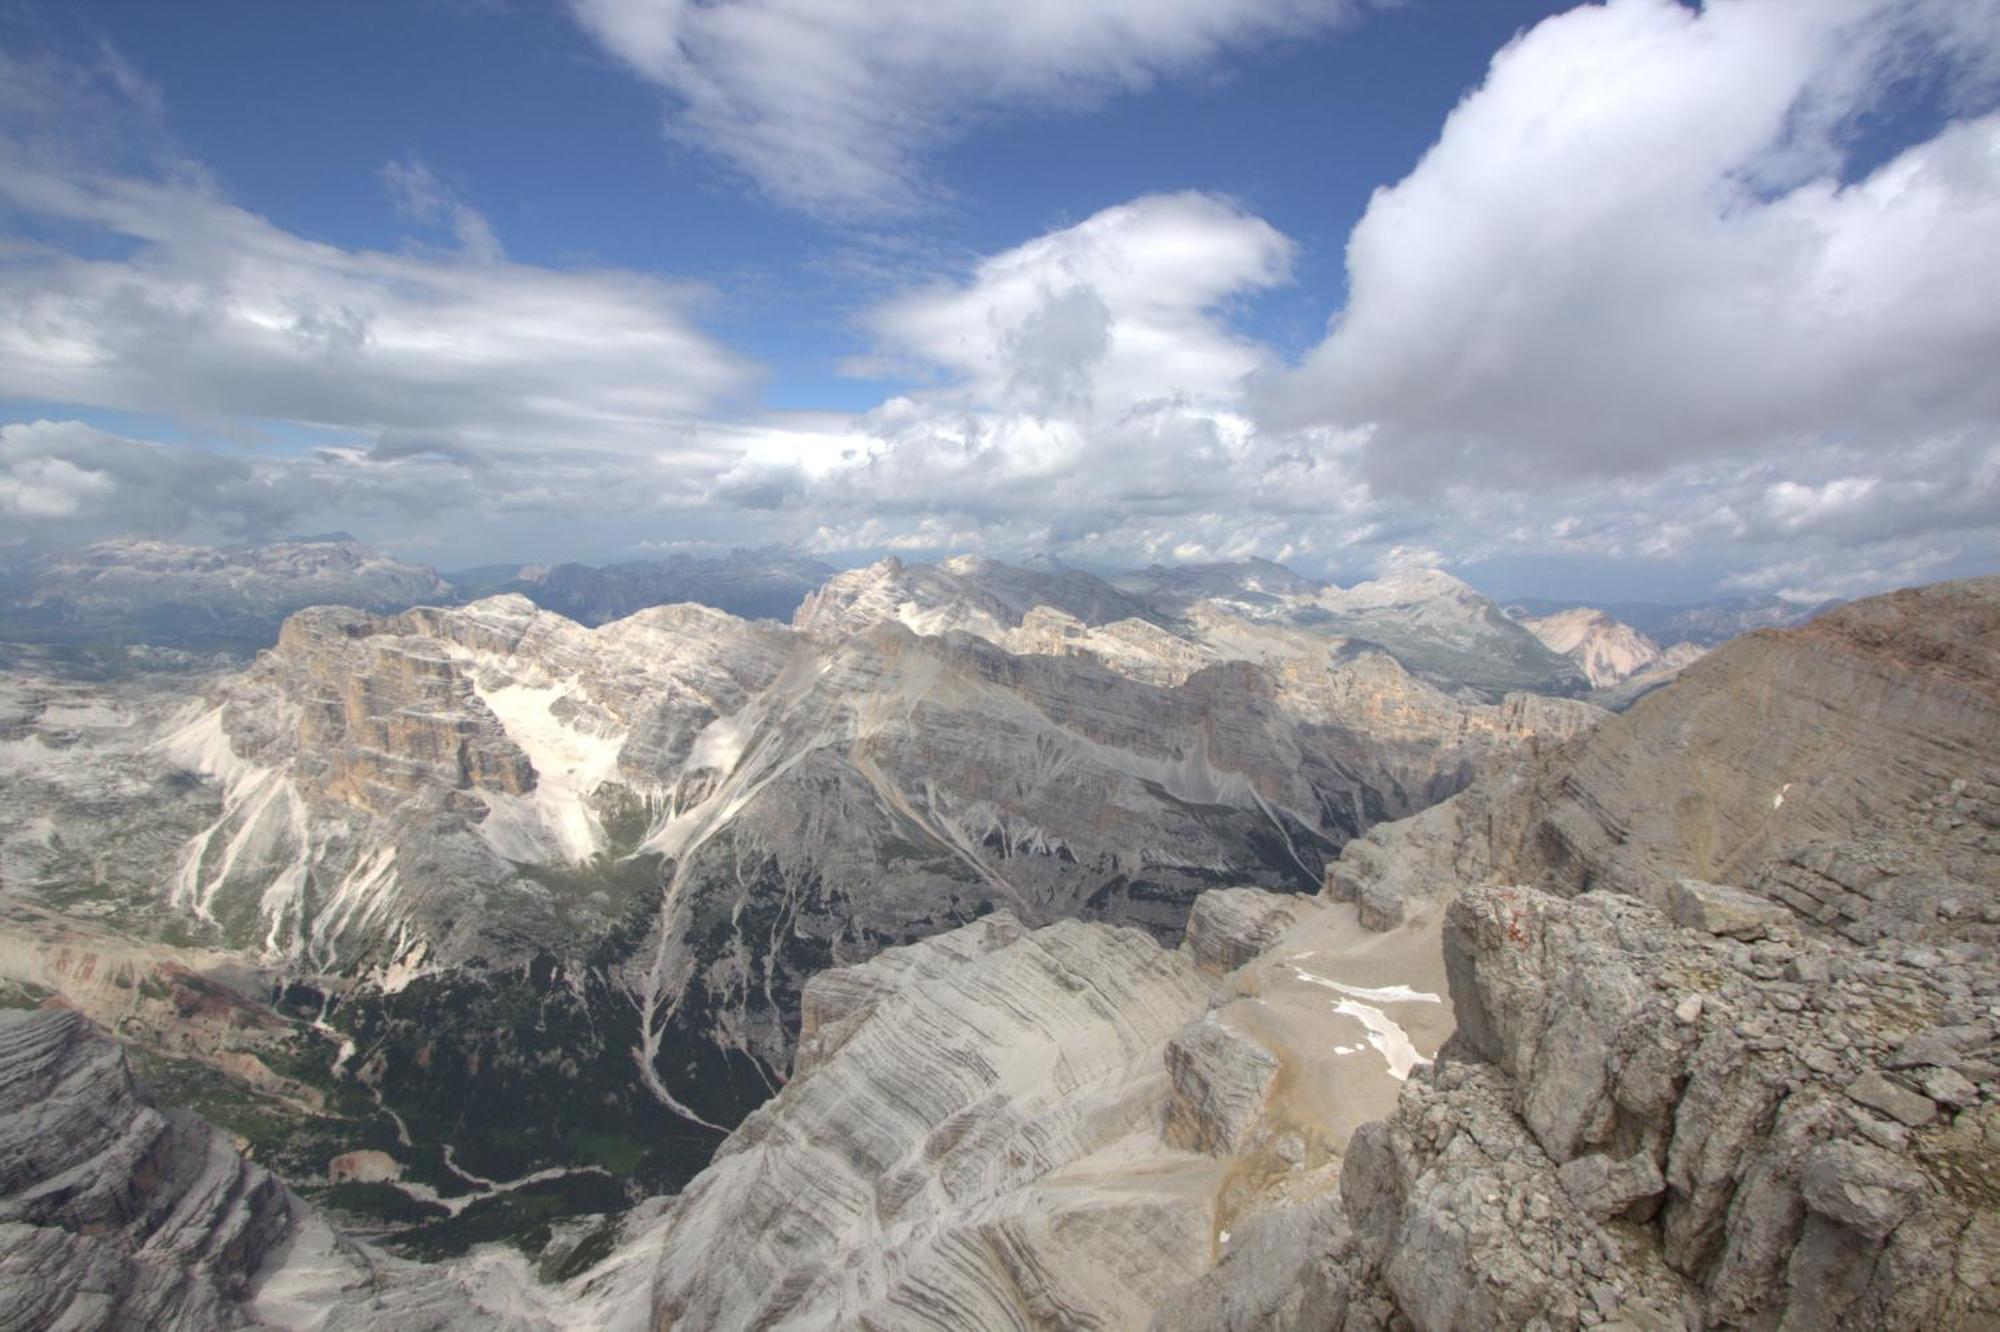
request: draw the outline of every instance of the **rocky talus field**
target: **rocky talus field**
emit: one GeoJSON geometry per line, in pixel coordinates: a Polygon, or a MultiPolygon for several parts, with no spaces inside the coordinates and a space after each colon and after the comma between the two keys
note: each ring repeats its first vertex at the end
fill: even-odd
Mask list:
{"type": "Polygon", "coordinates": [[[305,611],[249,670],[208,677],[13,672],[5,705],[4,973],[19,1011],[0,1015],[0,1327],[1169,1329],[1980,1328],[2000,1318],[2000,578],[1900,592],[1722,644],[1617,714],[1515,688],[1573,688],[1574,669],[1493,608],[1425,580],[1324,590],[1267,565],[1096,580],[960,561],[838,575],[786,627],[676,606],[587,629],[510,597],[441,612],[305,611]],[[1477,680],[1448,674],[1499,643],[1477,680]]]}

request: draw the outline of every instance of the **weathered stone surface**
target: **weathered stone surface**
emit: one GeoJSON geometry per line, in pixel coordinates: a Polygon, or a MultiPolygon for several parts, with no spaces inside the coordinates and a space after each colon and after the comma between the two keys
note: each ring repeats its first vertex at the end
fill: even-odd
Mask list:
{"type": "MultiPolygon", "coordinates": [[[[1956,1275],[1955,1259],[1990,1186],[1949,1187],[1969,1158],[1927,1154],[1909,1128],[1924,1129],[1939,1118],[1938,1106],[1859,1062],[1903,1045],[1911,1011],[1937,1013],[1943,996],[1980,983],[1982,964],[1837,947],[1828,981],[1794,988],[1762,979],[1756,954],[1730,939],[1675,930],[1645,905],[1600,892],[1568,900],[1524,887],[1468,889],[1447,912],[1445,939],[1462,1049],[1510,1073],[1511,1106],[1581,1213],[1607,1219],[1637,1200],[1635,1235],[1658,1262],[1691,1282],[1689,1293],[1710,1321],[1789,1320],[1801,1326],[1921,1326],[1934,1316],[1960,1323],[2000,1315],[2000,1298],[1989,1284],[1956,1275]],[[1672,1016],[1692,981],[1714,998],[1683,1021],[1672,1016]]],[[[1991,1179],[2000,1153],[1972,1152],[1972,1174],[1991,1179]]],[[[1349,1162],[1350,1198],[1371,1196],[1357,1157],[1349,1162]]],[[[1357,1235],[1369,1233],[1358,1212],[1349,1216],[1357,1235]]]]}
{"type": "Polygon", "coordinates": [[[650,1297],[654,1317],[670,1325],[722,1329],[772,1325],[909,1327],[1132,1324],[1150,1312],[1162,1271],[1197,1271],[1207,1263],[1213,1166],[1193,1157],[1148,1179],[1126,1179],[1107,1166],[1120,1139],[1159,1132],[1155,1109],[1165,1092],[1161,1048],[1203,1006],[1210,983],[1184,952],[1166,950],[1138,931],[1063,922],[984,950],[941,936],[869,965],[896,986],[877,988],[867,1015],[736,1133],[639,1247],[657,1256],[650,1297]]]}
{"type": "Polygon", "coordinates": [[[1801,1195],[1812,1212],[1846,1227],[1874,1242],[1890,1235],[1931,1188],[1926,1176],[1899,1156],[1862,1143],[1842,1141],[1823,1144],[1806,1155],[1801,1176],[1801,1195]]]}
{"type": "Polygon", "coordinates": [[[1637,1154],[1617,1161],[1604,1154],[1592,1154],[1572,1159],[1558,1168],[1558,1177],[1566,1194],[1588,1215],[1602,1222],[1628,1213],[1635,1220],[1648,1219],[1666,1184],[1657,1165],[1649,1155],[1637,1154]]]}
{"type": "MultiPolygon", "coordinates": [[[[1624,1242],[1566,1203],[1554,1166],[1509,1107],[1517,1092],[1497,1069],[1445,1060],[1412,1081],[1392,1119],[1363,1130],[1354,1140],[1340,1186],[1353,1242],[1341,1264],[1350,1281],[1345,1297],[1350,1305],[1382,1304],[1419,1330],[1577,1325],[1598,1306],[1591,1291],[1602,1284],[1617,1294],[1615,1313],[1668,1326],[1686,1294],[1683,1281],[1660,1266],[1630,1263],[1624,1242]]],[[[1388,1316],[1347,1326],[1395,1326],[1388,1316]]]]}
{"type": "Polygon", "coordinates": [[[1668,890],[1668,910],[1675,924],[1714,935],[1731,937],[1747,941],[1761,939],[1791,920],[1791,912],[1781,905],[1738,888],[1683,878],[1675,881],[1668,890]]]}
{"type": "Polygon", "coordinates": [[[1212,1009],[1205,1017],[1182,1028],[1166,1044],[1165,1061],[1172,1088],[1166,1131],[1168,1144],[1220,1156],[1234,1153],[1243,1145],[1278,1075],[1279,1060],[1252,1038],[1226,1025],[1212,1009]]]}
{"type": "Polygon", "coordinates": [[[1847,1086],[1846,1094],[1856,1102],[1882,1112],[1912,1128],[1921,1127],[1936,1118],[1937,1108],[1932,1101],[1893,1082],[1878,1072],[1869,1070],[1847,1086]]]}
{"type": "Polygon", "coordinates": [[[1308,1201],[1274,1206],[1241,1223],[1214,1269],[1160,1300],[1150,1332],[1310,1332],[1347,1325],[1353,1282],[1340,1263],[1352,1246],[1347,1217],[1336,1193],[1308,1201]]]}
{"type": "Polygon", "coordinates": [[[282,1184],[242,1158],[215,1132],[190,1114],[162,1114],[141,1100],[118,1046],[93,1034],[88,1022],[72,1012],[0,1012],[0,1308],[7,1327],[97,1327],[224,1328],[248,1323],[238,1307],[254,1275],[292,1236],[302,1207],[282,1184]]]}
{"type": "Polygon", "coordinates": [[[1189,918],[1184,944],[1200,966],[1213,972],[1229,972],[1266,950],[1307,910],[1303,904],[1286,896],[1252,888],[1210,890],[1197,898],[1189,918]]]}

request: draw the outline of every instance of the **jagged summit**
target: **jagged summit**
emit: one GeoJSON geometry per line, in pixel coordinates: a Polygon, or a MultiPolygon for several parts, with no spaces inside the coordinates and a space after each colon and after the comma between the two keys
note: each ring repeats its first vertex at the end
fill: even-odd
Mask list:
{"type": "Polygon", "coordinates": [[[1343,589],[1310,581],[1277,564],[1261,560],[1146,570],[1105,579],[1073,570],[1041,574],[977,556],[960,556],[937,565],[908,564],[894,557],[834,577],[799,608],[794,627],[818,635],[847,633],[869,623],[896,620],[921,633],[969,632],[1019,651],[1089,651],[1116,668],[1149,679],[1176,680],[1203,663],[1236,659],[1267,660],[1345,651],[1354,639],[1374,645],[1429,682],[1495,699],[1510,690],[1579,694],[1589,686],[1580,672],[1463,582],[1439,570],[1411,570],[1343,589]]]}
{"type": "Polygon", "coordinates": [[[869,624],[895,619],[922,634],[958,630],[996,639],[1020,625],[1029,612],[1043,606],[1093,626],[1129,619],[1145,622],[1151,615],[1147,607],[1096,576],[1073,569],[1046,572],[1023,569],[976,555],[959,555],[936,565],[908,564],[893,555],[866,567],[835,575],[806,599],[793,619],[796,629],[820,635],[847,633],[869,624]]]}

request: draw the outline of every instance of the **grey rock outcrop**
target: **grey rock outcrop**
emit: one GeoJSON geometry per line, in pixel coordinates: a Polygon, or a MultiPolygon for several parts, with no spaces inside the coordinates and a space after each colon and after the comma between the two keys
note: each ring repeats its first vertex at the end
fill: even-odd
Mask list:
{"type": "MultiPolygon", "coordinates": [[[[1960,1113],[1947,1130],[1934,1105],[1881,1072],[1911,1025],[1937,1023],[1959,985],[2000,987],[1990,969],[1967,962],[1922,968],[1835,945],[1843,979],[1811,984],[1760,979],[1751,950],[1704,933],[1675,930],[1646,905],[1599,892],[1568,900],[1531,889],[1467,890],[1447,912],[1445,945],[1465,1064],[1446,1063],[1421,1094],[1414,1085],[1388,1124],[1358,1137],[1342,1186],[1363,1251],[1361,1288],[1378,1281],[1417,1327],[1484,1325],[1542,1317],[1562,1326],[1588,1308],[1594,1282],[1628,1293],[1649,1289],[1647,1308],[1701,1325],[1957,1327],[2000,1316],[2000,1291],[1992,1284],[1994,1156],[1979,1151],[2000,1115],[2000,1081],[1981,1083],[1978,1108],[1960,1113]],[[1511,1209],[1556,1195],[1568,1201],[1554,1212],[1597,1224],[1622,1216],[1599,1260],[1615,1271],[1550,1269],[1534,1228],[1504,1224],[1479,1238],[1487,1263],[1522,1276],[1505,1284],[1526,1302],[1467,1313],[1413,1276],[1459,1263],[1454,1250],[1412,1257],[1442,1221],[1427,1220],[1407,1147],[1423,1133],[1450,1138],[1517,1133],[1500,1161],[1548,1163],[1558,1194],[1529,1178],[1484,1183],[1511,1209]],[[1674,1008],[1691,991],[1707,998],[1692,1022],[1675,1020],[1674,1008]],[[1365,1249],[1387,1233],[1403,1236],[1377,1259],[1365,1249]],[[1853,1083],[1863,1078],[1882,1095],[1856,1098],[1853,1083]],[[1906,1097],[1923,1102],[1928,1115],[1902,1114],[1906,1097]],[[1460,1103],[1463,1087],[1483,1088],[1474,1103],[1460,1103]]],[[[1827,948],[1792,934],[1784,948],[1827,948]]]]}
{"type": "Polygon", "coordinates": [[[239,1156],[226,1140],[190,1113],[160,1113],[144,1101],[117,1045],[94,1034],[88,1022],[72,1012],[0,1012],[0,1311],[0,1325],[9,1328],[228,1328],[249,1323],[240,1307],[256,1274],[290,1241],[304,1208],[283,1184],[239,1156]]]}
{"type": "MultiPolygon", "coordinates": [[[[1720,649],[1623,715],[1416,818],[1382,826],[1347,848],[1327,882],[1377,927],[1445,912],[1443,947],[1459,1032],[1438,1063],[1413,1074],[1393,1114],[1355,1135],[1342,1170],[1340,1218],[1321,1227],[1326,1248],[1301,1247],[1281,1226],[1258,1254],[1238,1249],[1171,1302],[1230,1326],[1229,1274],[1269,1291],[1309,1285],[1318,1292],[1312,1315],[1267,1300],[1273,1326],[1342,1328],[1535,1326],[1961,1328],[2000,1321],[2000,973],[1995,950],[2000,857],[1991,755],[2000,736],[2000,580],[1983,579],[1860,602],[1795,631],[1754,635],[1720,649]]],[[[1199,1326],[1164,1308],[1156,1327],[1199,1326]]]]}
{"type": "Polygon", "coordinates": [[[1209,984],[1185,953],[1164,949],[1142,932],[1066,922],[1021,935],[1003,920],[879,955],[859,983],[821,977],[815,1007],[831,992],[869,995],[863,1006],[837,1005],[847,1034],[748,1120],[632,1252],[658,1254],[648,1299],[655,1325],[711,1328],[865,1326],[882,1328],[1131,1325],[1150,1307],[1159,1269],[1205,1265],[1210,1237],[1205,1165],[1145,1180],[1120,1176],[1118,1143],[1157,1130],[1161,1045],[1202,1006],[1209,984]]]}
{"type": "Polygon", "coordinates": [[[1716,935],[1750,941],[1760,939],[1790,920],[1791,912],[1781,904],[1737,888],[1683,878],[1675,881],[1669,888],[1668,909],[1674,924],[1716,935]]]}
{"type": "Polygon", "coordinates": [[[1284,931],[1298,921],[1308,908],[1301,902],[1254,888],[1215,889],[1201,895],[1191,909],[1184,944],[1199,966],[1216,973],[1230,972],[1271,947],[1284,931]]]}
{"type": "Polygon", "coordinates": [[[1165,1134],[1168,1144],[1219,1156],[1232,1154],[1243,1146],[1279,1073],[1279,1060],[1250,1037],[1215,1020],[1213,1012],[1203,1020],[1190,1023],[1170,1038],[1165,1050],[1166,1069],[1173,1088],[1165,1134]]]}

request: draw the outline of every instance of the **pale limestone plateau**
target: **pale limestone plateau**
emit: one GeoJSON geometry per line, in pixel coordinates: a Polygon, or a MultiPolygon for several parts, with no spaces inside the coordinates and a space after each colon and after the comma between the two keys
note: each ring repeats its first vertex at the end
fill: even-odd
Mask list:
{"type": "MultiPolygon", "coordinates": [[[[974,918],[800,977],[787,1078],[683,1189],[632,1211],[591,1270],[552,1285],[526,1280],[520,1259],[492,1250],[430,1268],[392,1262],[324,1227],[220,1278],[219,1314],[287,1326],[1400,1328],[1981,1327],[2000,1314],[2000,579],[1896,593],[1719,648],[1618,716],[1485,753],[1469,790],[1348,842],[1316,897],[1233,883],[1199,892],[1171,932],[1141,911],[1099,922],[1050,919],[1030,892],[995,896],[974,918]]],[[[751,808],[755,754],[793,754],[773,717],[826,719],[826,703],[801,704],[839,655],[975,694],[999,681],[1051,708],[1088,670],[1089,696],[1165,708],[1173,691],[1091,660],[1008,653],[976,633],[928,637],[877,622],[834,637],[807,631],[798,695],[771,707],[702,795],[642,794],[669,812],[647,841],[694,808],[751,808]]],[[[540,761],[521,773],[484,723],[455,730],[410,718],[466,804],[534,800],[533,827],[553,835],[540,761]]],[[[496,729],[514,690],[551,688],[469,623],[396,650],[470,671],[408,667],[434,705],[497,693],[496,729]]],[[[605,734],[633,726],[609,685],[566,695],[605,734]]],[[[1325,699],[1380,696],[1330,683],[1264,695],[1274,717],[1325,699]]],[[[1485,707],[1405,686],[1383,719],[1485,707]]],[[[284,718],[263,751],[228,740],[229,761],[281,771],[284,718]]],[[[420,793],[362,764],[358,781],[394,810],[420,793]]],[[[1072,702],[1063,713],[1099,746],[1139,746],[1072,702]]],[[[477,611],[489,625],[533,625],[532,611],[499,602],[477,611]]],[[[969,732],[944,730],[927,751],[946,766],[969,732]]],[[[379,623],[361,616],[339,632],[365,646],[379,623]]],[[[1239,663],[1215,699],[1259,678],[1239,663]]],[[[1506,705],[1472,723],[1502,735],[1506,705]]],[[[1332,656],[1326,675],[1379,659],[1332,656]]]]}
{"type": "Polygon", "coordinates": [[[431,568],[390,558],[342,534],[227,547],[192,546],[150,539],[105,540],[72,552],[48,554],[0,572],[0,641],[81,645],[136,644],[246,655],[269,644],[283,616],[312,605],[336,603],[371,609],[391,609],[452,599],[452,588],[431,568]]]}

